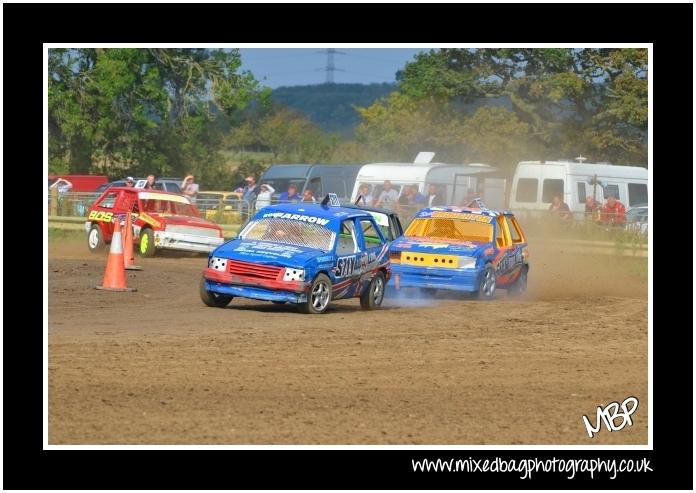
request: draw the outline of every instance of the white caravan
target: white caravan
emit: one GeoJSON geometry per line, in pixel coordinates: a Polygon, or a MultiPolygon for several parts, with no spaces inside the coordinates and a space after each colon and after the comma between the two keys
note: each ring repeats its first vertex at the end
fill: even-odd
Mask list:
{"type": "MultiPolygon", "coordinates": [[[[573,212],[584,212],[586,196],[593,197],[602,204],[610,192],[627,207],[648,203],[648,169],[643,167],[614,165],[602,163],[588,163],[565,161],[523,161],[517,164],[510,193],[509,208],[514,211],[521,210],[548,210],[554,195],[559,194],[573,212]]],[[[580,157],[576,159],[581,161],[586,158],[580,157]]]]}
{"type": "Polygon", "coordinates": [[[360,185],[365,184],[369,185],[372,197],[377,198],[382,190],[384,181],[389,180],[394,188],[400,195],[404,185],[416,185],[420,193],[427,195],[429,185],[433,184],[437,186],[439,192],[443,195],[446,205],[462,205],[465,200],[473,196],[480,196],[489,208],[504,208],[504,200],[505,180],[491,177],[484,180],[480,175],[495,173],[499,170],[489,165],[477,163],[467,164],[457,164],[435,163],[430,162],[435,153],[421,152],[412,163],[387,162],[366,164],[359,170],[351,198],[353,202],[358,198],[360,185]]]}

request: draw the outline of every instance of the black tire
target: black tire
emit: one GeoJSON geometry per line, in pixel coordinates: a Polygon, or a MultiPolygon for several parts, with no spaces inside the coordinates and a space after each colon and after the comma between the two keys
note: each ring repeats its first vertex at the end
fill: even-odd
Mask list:
{"type": "Polygon", "coordinates": [[[97,224],[92,224],[87,238],[87,242],[89,250],[93,253],[98,253],[104,250],[106,243],[103,236],[100,226],[97,224]]]}
{"type": "Polygon", "coordinates": [[[314,279],[307,293],[307,301],[299,305],[301,312],[311,314],[319,314],[325,312],[331,300],[332,294],[332,285],[328,276],[320,272],[314,279]]]}
{"type": "Polygon", "coordinates": [[[482,273],[479,283],[479,287],[475,295],[477,299],[492,299],[494,296],[496,288],[496,274],[494,269],[491,264],[487,264],[482,273]]]}
{"type": "Polygon", "coordinates": [[[508,296],[519,296],[523,294],[526,290],[527,286],[527,280],[528,266],[522,266],[522,270],[518,278],[513,285],[508,288],[508,296]]]}
{"type": "Polygon", "coordinates": [[[154,232],[149,228],[145,228],[140,231],[138,246],[138,251],[141,256],[146,257],[152,257],[155,255],[156,251],[154,240],[154,232]]]}
{"type": "Polygon", "coordinates": [[[232,300],[234,296],[221,294],[211,292],[206,289],[205,279],[202,277],[200,281],[199,291],[201,299],[206,306],[212,307],[223,308],[227,306],[232,300]]]}
{"type": "Polygon", "coordinates": [[[384,298],[386,283],[384,279],[384,275],[382,272],[378,272],[371,281],[360,297],[360,303],[363,310],[371,310],[379,308],[384,298]]]}

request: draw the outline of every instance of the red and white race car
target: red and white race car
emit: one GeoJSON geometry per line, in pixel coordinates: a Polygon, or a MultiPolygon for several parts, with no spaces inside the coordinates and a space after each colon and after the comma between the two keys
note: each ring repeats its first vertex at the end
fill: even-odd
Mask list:
{"type": "Polygon", "coordinates": [[[130,211],[134,230],[134,241],[140,254],[147,257],[155,255],[157,249],[168,249],[193,252],[210,252],[223,243],[224,239],[220,226],[208,220],[201,218],[198,209],[184,196],[172,193],[126,187],[113,187],[107,189],[94,203],[88,213],[85,229],[88,235],[88,246],[91,251],[101,250],[112,238],[115,220],[122,220],[130,211]]]}

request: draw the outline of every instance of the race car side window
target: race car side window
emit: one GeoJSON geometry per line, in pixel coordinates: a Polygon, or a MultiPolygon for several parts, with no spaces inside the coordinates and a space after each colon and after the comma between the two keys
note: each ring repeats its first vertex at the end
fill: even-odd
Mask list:
{"type": "Polygon", "coordinates": [[[522,243],[523,239],[519,230],[513,219],[509,216],[504,216],[510,233],[512,242],[513,244],[522,243]]]}
{"type": "Polygon", "coordinates": [[[511,241],[510,236],[504,216],[498,216],[496,219],[497,224],[496,243],[498,247],[506,247],[511,245],[511,241]]]}
{"type": "Polygon", "coordinates": [[[356,237],[354,221],[352,220],[346,220],[341,223],[340,233],[336,249],[336,255],[340,256],[345,255],[349,255],[358,252],[359,250],[356,237]]]}
{"type": "Polygon", "coordinates": [[[510,228],[510,232],[512,235],[512,243],[524,243],[527,241],[524,236],[524,232],[523,232],[521,227],[516,218],[512,216],[505,216],[505,220],[506,219],[510,228]],[[518,240],[514,239],[518,236],[518,240]]]}
{"type": "Polygon", "coordinates": [[[371,220],[367,219],[360,219],[360,225],[365,245],[365,248],[371,248],[383,245],[384,243],[381,237],[374,224],[371,220]]]}
{"type": "Polygon", "coordinates": [[[108,208],[113,208],[119,193],[120,192],[111,192],[104,197],[98,205],[99,207],[108,208]]]}

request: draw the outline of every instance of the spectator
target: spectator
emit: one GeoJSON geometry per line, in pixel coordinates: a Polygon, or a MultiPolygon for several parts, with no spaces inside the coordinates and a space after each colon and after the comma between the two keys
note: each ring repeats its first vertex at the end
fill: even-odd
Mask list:
{"type": "Polygon", "coordinates": [[[302,201],[303,202],[307,202],[316,203],[316,200],[315,200],[313,191],[310,189],[306,189],[303,194],[302,201]]]}
{"type": "Polygon", "coordinates": [[[301,197],[297,191],[297,186],[291,183],[288,187],[288,191],[280,193],[279,200],[282,202],[298,201],[301,200],[301,197]]]}
{"type": "Polygon", "coordinates": [[[146,189],[152,189],[154,188],[155,180],[155,175],[151,174],[150,173],[147,177],[146,182],[143,188],[146,189]]]}
{"type": "Polygon", "coordinates": [[[374,200],[372,195],[370,192],[370,184],[362,183],[359,188],[358,193],[358,200],[356,204],[359,205],[368,206],[372,205],[374,200]]]}
{"type": "Polygon", "coordinates": [[[72,189],[73,185],[71,182],[63,178],[58,178],[48,189],[57,189],[59,193],[67,193],[72,189]]]}
{"type": "Polygon", "coordinates": [[[241,191],[243,195],[242,198],[245,203],[249,204],[255,200],[258,192],[255,177],[253,176],[249,176],[245,178],[246,185],[241,191]]]}
{"type": "Polygon", "coordinates": [[[591,220],[598,221],[600,218],[601,204],[597,200],[590,196],[587,196],[585,202],[585,208],[586,220],[591,220]]]}
{"type": "Polygon", "coordinates": [[[562,224],[569,224],[572,220],[572,215],[569,207],[566,203],[562,201],[560,194],[556,194],[552,197],[552,201],[549,207],[549,211],[551,216],[562,224]]]}
{"type": "Polygon", "coordinates": [[[401,195],[399,196],[398,203],[400,205],[408,205],[409,201],[409,197],[410,193],[411,185],[404,185],[402,188],[401,195]]]}
{"type": "Polygon", "coordinates": [[[397,203],[399,195],[398,191],[392,187],[390,180],[385,180],[383,185],[383,189],[380,194],[377,200],[375,205],[378,207],[384,206],[385,207],[390,207],[391,204],[397,203]]]}
{"type": "Polygon", "coordinates": [[[441,206],[445,205],[445,200],[443,196],[438,189],[437,185],[433,184],[429,184],[428,190],[427,203],[428,207],[441,206]]]}
{"type": "Polygon", "coordinates": [[[194,175],[190,174],[184,178],[181,186],[182,194],[190,199],[191,203],[195,204],[198,191],[199,187],[194,181],[194,175]]]}
{"type": "Polygon", "coordinates": [[[415,205],[424,204],[426,201],[426,197],[418,191],[417,185],[411,185],[407,187],[407,189],[402,195],[405,193],[407,198],[406,204],[410,205],[415,205]]]}
{"type": "Polygon", "coordinates": [[[607,203],[601,208],[600,219],[603,224],[607,226],[623,226],[626,222],[626,210],[624,205],[615,198],[614,194],[610,193],[607,196],[607,203]]]}
{"type": "Polygon", "coordinates": [[[260,210],[260,209],[271,205],[271,201],[272,195],[275,191],[273,187],[269,185],[264,183],[259,188],[259,192],[256,199],[256,210],[260,210]]]}

